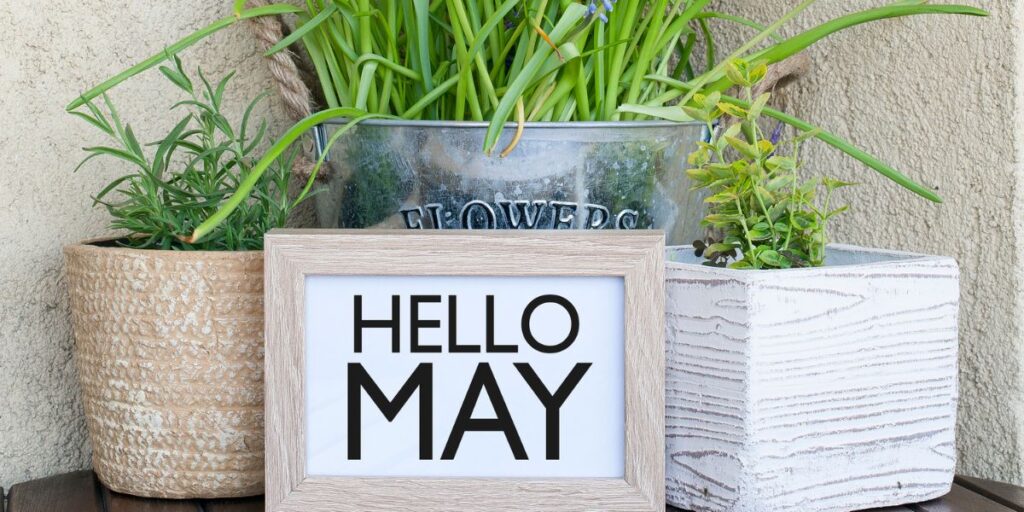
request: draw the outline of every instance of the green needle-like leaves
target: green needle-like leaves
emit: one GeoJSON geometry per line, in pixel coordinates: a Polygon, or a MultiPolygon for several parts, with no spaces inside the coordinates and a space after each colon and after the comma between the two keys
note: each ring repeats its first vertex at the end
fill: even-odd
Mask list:
{"type": "MultiPolygon", "coordinates": [[[[341,107],[324,110],[313,114],[297,123],[272,145],[260,160],[256,163],[239,184],[236,191],[218,208],[216,212],[197,227],[185,241],[189,243],[195,243],[201,240],[216,228],[246,201],[252,191],[260,181],[264,173],[273,165],[276,160],[286,153],[289,147],[314,127],[328,120],[339,118],[350,118],[343,131],[348,130],[364,119],[387,117],[382,115],[369,114],[357,109],[341,107]]],[[[318,164],[322,164],[322,157],[318,164]]],[[[305,190],[308,194],[309,187],[305,190]]]]}
{"type": "Polygon", "coordinates": [[[104,96],[103,108],[91,102],[86,103],[88,113],[75,113],[113,141],[111,145],[83,148],[87,155],[80,167],[98,157],[131,163],[131,172],[111,181],[94,196],[94,204],[103,206],[112,217],[111,228],[128,232],[118,243],[130,247],[174,250],[261,250],[265,231],[284,226],[290,213],[310,192],[304,190],[295,201],[289,198],[289,187],[294,150],[280,153],[255,176],[252,172],[253,151],[265,142],[265,122],[254,133],[250,128],[252,110],[265,95],[259,96],[247,107],[240,123],[230,122],[221,110],[230,75],[213,85],[200,75],[201,87],[194,87],[178,59],[173,59],[173,67],[166,67],[163,74],[189,98],[170,108],[189,111],[165,136],[156,142],[143,147],[130,124],[123,123],[112,101],[104,96]],[[238,192],[241,179],[248,183],[233,210],[201,240],[187,239],[192,230],[215,213],[222,201],[238,192]]]}

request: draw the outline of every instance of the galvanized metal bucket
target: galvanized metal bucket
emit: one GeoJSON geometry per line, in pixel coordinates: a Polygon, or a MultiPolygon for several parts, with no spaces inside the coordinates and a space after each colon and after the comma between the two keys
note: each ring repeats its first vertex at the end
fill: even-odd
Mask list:
{"type": "MultiPolygon", "coordinates": [[[[370,120],[359,124],[329,149],[330,172],[325,190],[316,197],[320,227],[444,229],[664,229],[669,244],[689,243],[701,236],[700,220],[704,211],[702,197],[690,190],[692,184],[685,173],[687,156],[706,135],[701,123],[620,122],[528,123],[515,149],[504,158],[496,154],[511,142],[516,126],[508,124],[493,155],[487,156],[482,149],[487,123],[464,122],[370,120]]],[[[325,124],[323,136],[329,137],[344,121],[325,124]]]]}

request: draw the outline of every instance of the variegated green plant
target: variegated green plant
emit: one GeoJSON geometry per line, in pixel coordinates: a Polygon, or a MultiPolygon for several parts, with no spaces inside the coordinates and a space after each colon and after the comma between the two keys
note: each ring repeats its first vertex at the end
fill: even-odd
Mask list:
{"type": "MultiPolygon", "coordinates": [[[[710,0],[594,0],[586,3],[570,0],[306,0],[302,8],[283,4],[247,9],[244,0],[235,0],[235,12],[167,48],[174,53],[233,23],[258,16],[288,14],[295,15],[295,30],[269,52],[282,51],[294,43],[301,43],[314,64],[326,104],[323,110],[296,124],[254,167],[253,180],[309,129],[326,119],[342,116],[357,122],[370,116],[409,119],[488,121],[484,151],[493,151],[507,121],[619,121],[657,118],[678,121],[691,120],[681,107],[694,107],[696,94],[726,93],[735,84],[725,72],[724,62],[740,57],[756,65],[778,63],[831,34],[857,25],[895,17],[924,14],[986,15],[985,11],[970,6],[930,4],[923,0],[900,0],[832,20],[786,39],[777,34],[781,27],[816,1],[804,0],[769,26],[709,8],[710,0]],[[719,58],[711,23],[716,20],[750,27],[758,33],[724,59],[719,58]],[[703,55],[694,54],[697,47],[707,48],[703,55]]],[[[819,131],[817,137],[923,197],[939,202],[937,194],[831,133],[819,131]]],[[[126,79],[161,62],[162,53],[128,69],[87,92],[68,106],[71,111],[126,79]]],[[[248,195],[248,181],[218,212],[195,230],[192,240],[203,237],[248,195]]],[[[812,128],[809,123],[767,108],[763,113],[804,130],[812,128]]],[[[723,101],[742,106],[743,100],[723,96],[723,101]]]]}
{"type": "Polygon", "coordinates": [[[763,132],[760,122],[770,98],[770,92],[753,98],[753,88],[768,73],[766,64],[753,66],[742,60],[727,62],[726,72],[732,82],[738,85],[749,106],[743,107],[724,101],[720,92],[693,95],[695,106],[683,106],[689,116],[704,122],[713,135],[710,141],[702,143],[687,159],[692,168],[686,171],[697,187],[707,193],[708,214],[703,221],[710,234],[706,239],[693,242],[697,255],[704,257],[709,265],[743,269],[780,269],[824,265],[829,220],[848,209],[833,205],[833,192],[852,184],[826,177],[801,177],[800,145],[820,133],[815,130],[802,133],[790,140],[782,140],[782,125],[770,135],[763,132]]]}

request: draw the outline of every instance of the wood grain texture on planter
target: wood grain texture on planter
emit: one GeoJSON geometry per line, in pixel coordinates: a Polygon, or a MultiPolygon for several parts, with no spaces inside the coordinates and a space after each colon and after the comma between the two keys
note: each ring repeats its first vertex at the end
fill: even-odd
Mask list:
{"type": "Polygon", "coordinates": [[[139,250],[85,243],[65,248],[75,343],[75,358],[80,378],[95,470],[102,482],[117,492],[141,496],[168,498],[230,497],[256,495],[263,492],[263,252],[191,252],[139,250]]]}
{"type": "Polygon", "coordinates": [[[951,259],[833,245],[828,268],[775,271],[737,271],[700,266],[689,248],[670,249],[667,268],[667,491],[670,504],[697,511],[845,511],[903,504],[941,497],[950,491],[955,463],[954,434],[957,393],[958,265],[951,259]]]}

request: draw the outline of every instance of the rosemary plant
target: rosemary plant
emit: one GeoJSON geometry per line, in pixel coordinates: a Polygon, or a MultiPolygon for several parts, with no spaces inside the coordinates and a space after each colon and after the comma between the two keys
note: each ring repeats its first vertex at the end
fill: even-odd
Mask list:
{"type": "MultiPolygon", "coordinates": [[[[834,19],[789,38],[778,37],[778,29],[816,1],[803,0],[778,20],[766,26],[738,16],[711,10],[708,0],[589,0],[589,4],[566,0],[306,0],[303,8],[282,4],[246,9],[244,0],[235,0],[235,12],[168,47],[175,53],[240,20],[266,15],[295,14],[295,30],[269,52],[281,51],[300,42],[313,61],[326,103],[325,109],[296,124],[253,168],[254,177],[263,172],[288,146],[321,121],[342,116],[358,122],[369,117],[445,120],[473,120],[489,122],[483,150],[493,152],[506,122],[548,121],[693,120],[681,107],[696,107],[695,95],[723,94],[736,85],[725,71],[726,63],[740,57],[755,65],[778,63],[832,34],[851,27],[888,18],[924,14],[986,15],[985,11],[970,6],[930,4],[923,0],[901,0],[834,19]],[[714,20],[751,27],[758,34],[722,59],[709,22],[714,20]],[[708,49],[702,56],[694,55],[697,47],[708,49]]],[[[938,203],[940,197],[903,174],[823,129],[815,136],[921,196],[938,203]]],[[[122,81],[161,62],[162,53],[124,71],[87,92],[67,107],[72,111],[122,81]]],[[[204,236],[247,196],[249,183],[243,183],[235,197],[192,234],[197,238],[204,236]]],[[[766,107],[763,114],[804,130],[815,129],[812,124],[766,107]]],[[[743,107],[743,100],[722,95],[722,101],[743,107]]]]}
{"type": "Polygon", "coordinates": [[[87,112],[72,112],[112,138],[114,145],[84,148],[88,155],[77,168],[96,157],[110,157],[130,164],[134,171],[112,181],[94,197],[95,204],[103,205],[113,217],[111,228],[128,234],[117,242],[127,247],[172,250],[214,250],[233,251],[262,249],[264,233],[273,228],[283,227],[291,211],[309,195],[305,190],[295,199],[289,199],[290,170],[296,151],[287,152],[256,178],[237,208],[208,236],[197,242],[186,240],[188,234],[215,212],[223,201],[237,192],[243,180],[253,178],[253,165],[259,156],[257,152],[265,141],[267,125],[262,120],[253,132],[252,114],[265,94],[250,102],[237,126],[233,125],[222,112],[224,96],[232,74],[213,84],[198,70],[199,84],[195,84],[184,71],[180,59],[173,57],[173,67],[161,66],[160,71],[187,96],[172,108],[189,110],[164,138],[151,144],[141,144],[131,126],[123,123],[114,104],[106,94],[102,95],[105,111],[91,101],[86,103],[87,112]],[[156,148],[148,152],[146,146],[156,148]]]}

